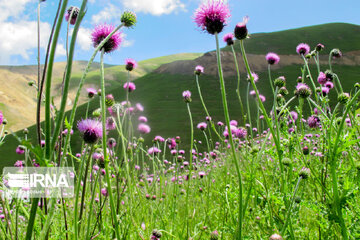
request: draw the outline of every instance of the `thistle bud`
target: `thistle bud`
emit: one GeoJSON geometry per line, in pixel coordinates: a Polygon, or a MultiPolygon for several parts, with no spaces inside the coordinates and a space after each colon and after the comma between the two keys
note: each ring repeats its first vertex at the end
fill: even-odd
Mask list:
{"type": "Polygon", "coordinates": [[[136,14],[130,11],[125,11],[122,15],[120,19],[122,23],[123,23],[125,27],[131,27],[135,25],[137,21],[137,19],[136,14]]]}

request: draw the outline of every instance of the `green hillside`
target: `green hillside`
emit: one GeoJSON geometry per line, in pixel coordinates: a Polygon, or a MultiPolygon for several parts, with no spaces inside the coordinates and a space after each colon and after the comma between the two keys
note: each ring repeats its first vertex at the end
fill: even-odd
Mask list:
{"type": "MultiPolygon", "coordinates": [[[[309,44],[313,49],[318,43],[322,43],[325,47],[324,53],[329,53],[334,48],[338,48],[344,52],[360,50],[360,26],[358,25],[343,23],[331,23],[327,24],[306,27],[270,33],[259,33],[251,34],[249,39],[246,40],[246,49],[247,53],[258,54],[265,54],[268,52],[275,52],[279,54],[296,54],[295,49],[298,44],[302,42],[309,44]]],[[[236,51],[240,51],[239,44],[235,44],[236,51]]],[[[231,48],[227,47],[224,49],[231,52],[231,48]]]]}

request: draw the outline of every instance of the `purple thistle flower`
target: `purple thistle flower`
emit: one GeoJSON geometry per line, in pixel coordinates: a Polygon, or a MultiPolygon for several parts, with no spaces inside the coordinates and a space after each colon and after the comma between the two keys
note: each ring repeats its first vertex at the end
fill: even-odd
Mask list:
{"type": "Polygon", "coordinates": [[[138,122],[146,123],[148,121],[146,117],[144,116],[139,116],[138,120],[140,121],[138,122]]]}
{"type": "Polygon", "coordinates": [[[271,65],[278,64],[280,60],[280,58],[276,53],[270,52],[265,56],[267,57],[265,57],[267,62],[271,65]]]}
{"type": "Polygon", "coordinates": [[[320,119],[316,116],[310,116],[307,120],[308,126],[311,128],[315,128],[319,126],[320,124],[320,119]]]}
{"type": "Polygon", "coordinates": [[[184,99],[184,101],[188,103],[191,102],[191,92],[188,90],[187,90],[183,92],[182,95],[184,99]]]}
{"type": "Polygon", "coordinates": [[[163,142],[166,140],[164,138],[158,135],[156,137],[155,135],[154,141],[157,142],[163,142]]]}
{"type": "Polygon", "coordinates": [[[108,197],[108,192],[106,188],[102,188],[101,190],[101,194],[106,197],[107,195],[108,197]]]}
{"type": "Polygon", "coordinates": [[[4,119],[2,111],[0,111],[0,126],[2,124],[4,119]]]}
{"type": "Polygon", "coordinates": [[[252,90],[248,93],[252,96],[256,96],[256,94],[255,90],[252,90]]]}
{"type": "Polygon", "coordinates": [[[195,73],[196,75],[200,75],[200,74],[204,73],[204,67],[200,65],[197,65],[195,68],[195,73]]]}
{"type": "Polygon", "coordinates": [[[197,127],[199,129],[202,131],[206,129],[207,128],[207,124],[204,122],[202,122],[198,124],[197,127]]]}
{"type": "Polygon", "coordinates": [[[111,149],[115,147],[116,145],[116,140],[113,138],[109,138],[107,142],[107,146],[111,149]]]}
{"type": "Polygon", "coordinates": [[[24,167],[24,162],[20,160],[19,160],[15,162],[14,166],[20,168],[24,167]]]}
{"type": "Polygon", "coordinates": [[[243,18],[243,22],[238,23],[235,27],[234,32],[235,37],[239,40],[242,40],[247,38],[248,34],[247,26],[246,25],[249,20],[249,18],[250,17],[246,16],[243,18]]]}
{"type": "MultiPolygon", "coordinates": [[[[257,82],[259,78],[257,74],[253,72],[251,72],[251,77],[252,76],[255,83],[257,82]]],[[[250,76],[248,75],[247,74],[247,78],[250,82],[250,76]]]]}
{"type": "Polygon", "coordinates": [[[138,126],[138,131],[142,134],[146,134],[150,133],[151,129],[149,126],[143,123],[140,123],[138,126]]]}
{"type": "Polygon", "coordinates": [[[310,46],[308,44],[304,43],[300,43],[296,48],[296,52],[300,55],[307,55],[310,51],[310,46]]]}
{"type": "Polygon", "coordinates": [[[302,98],[306,98],[311,95],[311,91],[309,87],[304,83],[298,83],[296,87],[296,95],[302,97],[302,98]]]}
{"type": "Polygon", "coordinates": [[[321,72],[320,71],[318,78],[317,79],[319,84],[323,85],[327,82],[327,78],[325,73],[321,72]]]}
{"type": "Polygon", "coordinates": [[[233,33],[228,33],[224,35],[223,39],[226,44],[227,42],[228,47],[229,46],[234,44],[234,39],[233,41],[234,36],[233,33]]]}
{"type": "Polygon", "coordinates": [[[216,123],[218,124],[216,125],[220,126],[224,126],[224,123],[220,121],[216,123]]]}
{"type": "Polygon", "coordinates": [[[137,68],[138,64],[137,63],[134,59],[129,58],[125,60],[125,67],[127,71],[132,71],[132,70],[137,68]]]}
{"type": "Polygon", "coordinates": [[[238,128],[235,134],[237,138],[238,137],[240,139],[245,138],[247,135],[247,130],[245,128],[239,127],[241,128],[238,128]]]}
{"type": "Polygon", "coordinates": [[[298,118],[298,113],[294,111],[291,111],[290,114],[292,116],[288,117],[291,118],[289,120],[293,122],[295,122],[298,118]]]}
{"type": "Polygon", "coordinates": [[[124,89],[129,91],[130,92],[134,91],[136,88],[135,84],[132,82],[126,82],[123,86],[124,89]]]}
{"type": "Polygon", "coordinates": [[[136,104],[136,109],[141,112],[143,112],[144,111],[144,107],[139,103],[136,104]]]}
{"type": "Polygon", "coordinates": [[[231,120],[230,123],[230,125],[235,126],[239,125],[237,124],[239,123],[235,120],[231,120]]]}
{"type": "Polygon", "coordinates": [[[114,119],[112,117],[108,117],[106,120],[106,129],[109,130],[114,130],[116,127],[114,119]]]}
{"type": "Polygon", "coordinates": [[[260,97],[261,102],[265,102],[266,101],[266,97],[263,95],[259,94],[259,99],[260,97]]]}
{"type": "Polygon", "coordinates": [[[210,34],[220,33],[223,29],[227,22],[227,19],[231,16],[230,11],[227,4],[222,1],[218,0],[208,0],[208,1],[200,5],[198,9],[195,12],[194,16],[194,20],[198,27],[205,31],[205,30],[210,34]]]}
{"type": "Polygon", "coordinates": [[[161,150],[156,147],[152,147],[148,149],[148,154],[151,155],[155,155],[162,152],[161,151],[161,150]]]}
{"type": "Polygon", "coordinates": [[[71,21],[70,19],[70,24],[73,25],[75,24],[79,13],[79,8],[71,6],[67,11],[65,15],[65,20],[68,22],[72,11],[71,21]]]}
{"type": "Polygon", "coordinates": [[[328,87],[324,86],[325,87],[321,87],[321,91],[323,96],[325,96],[329,94],[329,90],[330,90],[328,87]]]}
{"type": "Polygon", "coordinates": [[[100,121],[93,119],[86,119],[78,122],[77,127],[82,134],[85,142],[91,144],[95,143],[98,139],[102,137],[103,133],[102,125],[100,121]]]}
{"type": "Polygon", "coordinates": [[[16,149],[16,153],[20,155],[24,154],[25,152],[25,147],[24,147],[20,145],[20,147],[19,145],[16,149]]]}
{"type": "Polygon", "coordinates": [[[333,82],[329,81],[327,81],[324,86],[330,89],[334,88],[334,86],[333,82]]]}
{"type": "Polygon", "coordinates": [[[97,90],[93,88],[87,88],[86,90],[88,93],[88,97],[90,98],[94,97],[97,93],[97,90]]]}
{"type": "MultiPolygon", "coordinates": [[[[93,31],[91,35],[92,36],[92,40],[94,47],[97,47],[114,29],[115,31],[115,27],[111,25],[107,25],[105,24],[103,25],[98,25],[93,31]]],[[[104,50],[105,53],[109,53],[117,49],[122,41],[121,33],[119,32],[115,32],[110,38],[103,46],[101,50],[105,49],[104,50]]]]}

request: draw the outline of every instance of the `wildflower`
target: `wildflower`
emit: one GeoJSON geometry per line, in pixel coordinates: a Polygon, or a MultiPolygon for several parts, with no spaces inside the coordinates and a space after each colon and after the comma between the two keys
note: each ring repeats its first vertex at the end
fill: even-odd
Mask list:
{"type": "Polygon", "coordinates": [[[199,129],[202,131],[206,129],[207,128],[207,124],[204,122],[202,122],[198,124],[197,127],[199,129]]]}
{"type": "Polygon", "coordinates": [[[274,234],[270,236],[269,240],[283,240],[283,238],[278,234],[274,234]]]}
{"type": "Polygon", "coordinates": [[[114,130],[116,127],[114,119],[112,117],[108,117],[106,120],[106,130],[114,130]]]}
{"type": "Polygon", "coordinates": [[[278,64],[280,60],[280,58],[276,53],[270,52],[265,56],[267,57],[265,57],[267,62],[271,65],[278,64]]]}
{"type": "Polygon", "coordinates": [[[344,93],[344,92],[338,95],[338,102],[344,104],[346,104],[349,99],[350,99],[350,95],[348,93],[344,93]]]}
{"type": "Polygon", "coordinates": [[[107,142],[107,146],[111,149],[115,147],[116,145],[116,140],[113,138],[109,138],[107,142]]]}
{"type": "MultiPolygon", "coordinates": [[[[114,26],[103,24],[105,25],[100,25],[95,28],[91,35],[92,35],[92,40],[94,47],[96,47],[114,30],[115,30],[114,26]]],[[[122,41],[122,38],[120,32],[117,32],[113,34],[103,46],[100,50],[104,50],[105,53],[109,53],[117,49],[122,41]]]]}
{"type": "Polygon", "coordinates": [[[158,135],[159,136],[155,136],[154,141],[157,142],[163,142],[166,140],[164,138],[158,135]]]}
{"type": "Polygon", "coordinates": [[[223,1],[217,0],[209,0],[201,5],[195,12],[194,17],[195,22],[202,30],[206,31],[210,34],[214,35],[216,33],[220,33],[223,29],[227,22],[227,19],[231,16],[230,11],[227,5],[223,1]]]}
{"type": "Polygon", "coordinates": [[[103,132],[102,126],[100,121],[93,119],[86,119],[78,122],[77,127],[82,134],[83,136],[83,140],[87,143],[91,144],[95,143],[98,139],[102,137],[103,133],[102,130],[103,132]]]}
{"type": "Polygon", "coordinates": [[[3,123],[4,119],[4,117],[2,111],[0,111],[0,125],[3,123]]]}
{"type": "Polygon", "coordinates": [[[20,160],[19,160],[15,162],[14,166],[20,168],[24,167],[24,162],[20,160]]]}
{"type": "Polygon", "coordinates": [[[334,86],[333,82],[329,81],[327,81],[324,86],[330,89],[334,88],[334,86]]]}
{"type": "Polygon", "coordinates": [[[331,57],[335,59],[336,58],[341,58],[342,56],[342,54],[340,50],[338,49],[332,49],[330,53],[331,57]]]}
{"type": "Polygon", "coordinates": [[[266,97],[265,96],[260,94],[259,97],[261,101],[261,102],[265,102],[266,101],[266,97]]]}
{"type": "Polygon", "coordinates": [[[209,116],[206,116],[205,120],[206,118],[206,121],[211,121],[213,119],[209,116]]]}
{"type": "Polygon", "coordinates": [[[220,121],[218,121],[217,124],[219,126],[224,126],[224,123],[220,121]]]}
{"type": "Polygon", "coordinates": [[[219,234],[217,230],[213,230],[215,231],[211,232],[210,236],[210,240],[218,240],[219,238],[219,234]]]}
{"type": "Polygon", "coordinates": [[[289,119],[290,118],[289,120],[293,122],[295,122],[298,118],[298,113],[294,111],[292,111],[291,110],[290,115],[289,119]]]}
{"type": "Polygon", "coordinates": [[[89,98],[93,98],[97,93],[97,90],[93,88],[87,88],[86,91],[88,92],[88,96],[89,98]]]}
{"type": "Polygon", "coordinates": [[[280,88],[285,86],[286,80],[284,76],[281,76],[279,77],[274,80],[274,84],[275,86],[280,88]]]}
{"type": "Polygon", "coordinates": [[[323,44],[319,43],[320,44],[317,44],[315,49],[318,53],[319,52],[323,50],[325,46],[323,44]]]}
{"type": "Polygon", "coordinates": [[[184,100],[186,103],[190,103],[192,101],[191,98],[191,92],[188,90],[187,90],[183,92],[182,95],[184,99],[184,100]]]}
{"type": "Polygon", "coordinates": [[[321,87],[321,92],[323,97],[324,96],[328,95],[330,89],[327,87],[321,87]]]}
{"type": "Polygon", "coordinates": [[[138,121],[144,123],[146,123],[148,121],[146,117],[144,116],[139,116],[138,121]]]}
{"type": "Polygon", "coordinates": [[[144,110],[144,107],[139,103],[137,103],[136,106],[136,110],[140,111],[141,112],[145,111],[144,110]]]}
{"type": "MultiPolygon", "coordinates": [[[[152,231],[152,233],[151,240],[159,240],[161,238],[162,234],[161,232],[155,229],[155,230],[152,231]]],[[[156,200],[156,195],[155,198],[156,200]]]]}
{"type": "Polygon", "coordinates": [[[198,75],[202,75],[200,74],[204,73],[204,67],[200,65],[197,65],[195,68],[195,74],[198,75]]]}
{"type": "Polygon", "coordinates": [[[138,131],[142,134],[146,134],[150,133],[151,129],[149,126],[143,123],[140,123],[138,126],[138,131]]]}
{"type": "Polygon", "coordinates": [[[235,27],[234,32],[235,37],[239,40],[242,40],[247,38],[248,34],[247,26],[246,25],[249,19],[248,15],[243,18],[243,22],[238,23],[235,27]]]}
{"type": "Polygon", "coordinates": [[[132,71],[132,70],[137,68],[138,64],[137,63],[134,59],[129,58],[125,60],[125,67],[127,71],[132,71]]]}
{"type": "Polygon", "coordinates": [[[161,151],[161,150],[156,147],[152,147],[148,149],[148,154],[151,155],[155,155],[162,152],[161,151]]]}
{"type": "Polygon", "coordinates": [[[236,137],[238,137],[240,139],[246,138],[247,134],[247,130],[244,128],[241,127],[237,129],[235,133],[236,137]]]}
{"type": "Polygon", "coordinates": [[[255,90],[252,90],[248,93],[252,96],[256,96],[256,94],[255,90]]]}
{"type": "Polygon", "coordinates": [[[286,87],[281,87],[278,91],[278,93],[282,95],[283,96],[289,95],[288,94],[288,89],[287,91],[286,87]]]}
{"type": "Polygon", "coordinates": [[[320,72],[317,81],[318,79],[318,83],[323,85],[327,82],[327,78],[325,73],[321,72],[320,72]]]}
{"type": "Polygon", "coordinates": [[[198,174],[200,178],[202,178],[207,174],[203,171],[200,171],[198,174]]]}
{"type": "Polygon", "coordinates": [[[319,126],[320,124],[320,119],[316,116],[310,116],[307,120],[308,126],[311,128],[315,128],[319,126]]]}
{"type": "Polygon", "coordinates": [[[292,161],[288,158],[283,158],[282,161],[283,165],[288,166],[290,166],[291,162],[292,161]]]}
{"type": "Polygon", "coordinates": [[[16,153],[20,155],[24,154],[25,152],[25,147],[20,145],[20,147],[19,145],[16,149],[16,153]]]}
{"type": "Polygon", "coordinates": [[[234,35],[231,33],[229,33],[225,35],[224,35],[223,39],[225,43],[226,42],[228,46],[230,46],[234,44],[234,39],[233,41],[234,35]]]}
{"type": "Polygon", "coordinates": [[[296,90],[295,95],[299,97],[299,96],[303,98],[306,98],[310,96],[311,95],[311,91],[309,87],[304,83],[298,83],[297,87],[296,85],[296,90]]]}
{"type": "Polygon", "coordinates": [[[108,196],[108,192],[106,188],[102,188],[101,190],[101,194],[106,197],[108,196]]]}
{"type": "Polygon", "coordinates": [[[300,55],[304,55],[304,56],[308,54],[310,52],[310,48],[308,44],[304,43],[300,43],[296,48],[296,52],[300,55]]]}
{"type": "Polygon", "coordinates": [[[167,141],[169,142],[168,145],[170,149],[175,149],[177,141],[173,138],[172,138],[167,141]]]}
{"type": "MultiPolygon", "coordinates": [[[[253,72],[251,72],[251,75],[255,83],[257,82],[259,78],[257,74],[253,72]]],[[[249,81],[251,80],[249,75],[247,75],[248,82],[249,81]]]]}
{"type": "Polygon", "coordinates": [[[132,82],[126,82],[123,86],[124,89],[128,90],[128,92],[131,92],[135,90],[136,88],[135,84],[132,82]]]}
{"type": "Polygon", "coordinates": [[[76,7],[71,6],[67,11],[65,15],[65,19],[68,23],[69,21],[70,16],[71,14],[70,24],[73,25],[75,24],[79,13],[79,9],[80,8],[76,7]]]}
{"type": "Polygon", "coordinates": [[[123,23],[125,27],[131,27],[135,25],[137,21],[137,17],[136,14],[130,11],[125,11],[122,15],[120,19],[121,21],[121,23],[123,23]]]}
{"type": "Polygon", "coordinates": [[[303,167],[300,171],[299,173],[299,177],[303,177],[301,178],[306,179],[309,177],[310,173],[310,169],[308,168],[303,167]]]}
{"type": "Polygon", "coordinates": [[[113,106],[115,101],[114,102],[114,98],[112,94],[109,94],[105,96],[105,103],[107,107],[109,107],[113,106]]]}
{"type": "Polygon", "coordinates": [[[235,126],[239,125],[237,124],[239,123],[235,120],[231,120],[230,123],[230,125],[235,126]]]}

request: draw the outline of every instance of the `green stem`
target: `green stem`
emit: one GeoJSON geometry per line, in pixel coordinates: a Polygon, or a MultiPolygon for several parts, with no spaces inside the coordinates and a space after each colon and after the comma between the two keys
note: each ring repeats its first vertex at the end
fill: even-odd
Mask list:
{"type": "Polygon", "coordinates": [[[103,134],[102,139],[102,143],[104,159],[105,167],[105,176],[107,184],[107,190],[109,195],[111,212],[112,216],[113,227],[115,228],[115,231],[117,239],[121,239],[120,236],[119,227],[116,214],[116,210],[113,197],[111,185],[110,174],[109,165],[109,161],[107,152],[106,141],[107,136],[106,133],[106,118],[105,93],[105,89],[104,68],[104,63],[103,59],[105,51],[103,47],[101,50],[100,63],[101,67],[100,68],[101,92],[101,98],[102,128],[103,134]]]}
{"type": "Polygon", "coordinates": [[[232,156],[234,163],[235,164],[238,177],[239,189],[239,205],[238,224],[237,228],[238,234],[238,238],[241,239],[242,237],[242,204],[242,182],[240,170],[235,148],[231,131],[230,125],[230,121],[228,107],[226,96],[226,93],[224,79],[222,69],[220,51],[218,36],[218,33],[215,33],[216,45],[217,62],[220,82],[221,93],[225,119],[227,128],[228,129],[229,141],[231,146],[232,156]]]}

